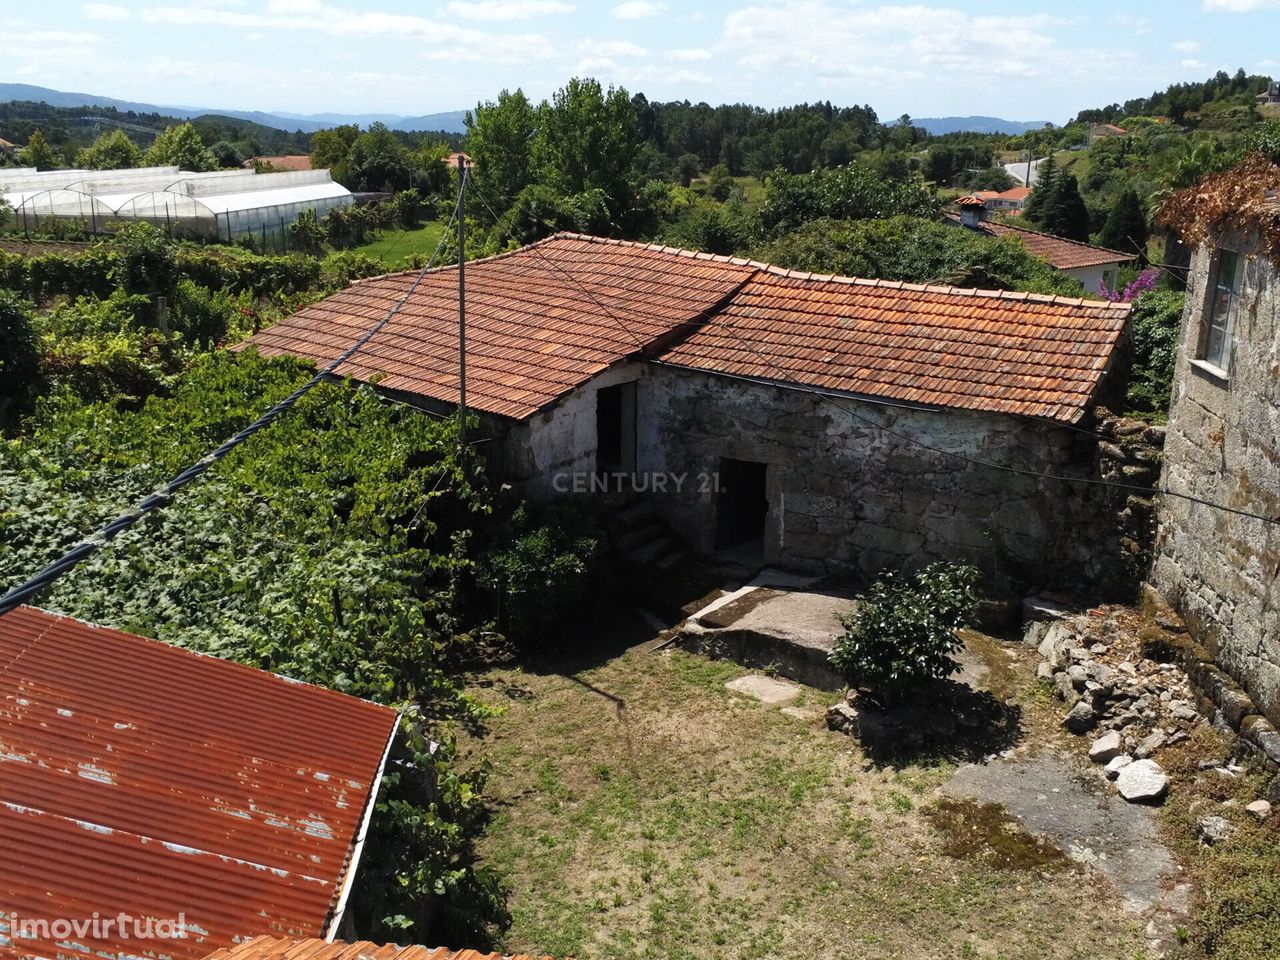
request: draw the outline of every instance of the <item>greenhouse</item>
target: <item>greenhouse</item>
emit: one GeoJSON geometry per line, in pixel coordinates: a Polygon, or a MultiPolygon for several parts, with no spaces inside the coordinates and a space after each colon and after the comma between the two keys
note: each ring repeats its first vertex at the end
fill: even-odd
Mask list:
{"type": "Polygon", "coordinates": [[[173,236],[230,240],[250,234],[264,242],[282,237],[287,227],[304,211],[313,209],[320,218],[334,208],[354,202],[349,190],[332,180],[328,170],[263,173],[240,169],[200,173],[184,172],[173,166],[101,171],[77,169],[38,172],[24,168],[0,169],[0,193],[11,209],[14,227],[25,233],[45,231],[61,222],[74,223],[95,234],[113,223],[139,220],[149,222],[173,236]]]}

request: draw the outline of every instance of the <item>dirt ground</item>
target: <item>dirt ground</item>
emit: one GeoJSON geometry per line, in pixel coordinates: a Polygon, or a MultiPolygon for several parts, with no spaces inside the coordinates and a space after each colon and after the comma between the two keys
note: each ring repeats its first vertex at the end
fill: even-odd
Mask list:
{"type": "MultiPolygon", "coordinates": [[[[724,683],[749,672],[737,665],[658,648],[651,628],[623,616],[601,627],[585,654],[490,671],[475,678],[473,695],[502,710],[483,733],[461,743],[469,762],[489,761],[496,812],[480,853],[511,878],[511,927],[499,945],[505,950],[594,958],[805,958],[840,954],[862,958],[1140,958],[1148,956],[1143,917],[1131,912],[1104,873],[1081,864],[1033,836],[1003,810],[943,792],[959,764],[938,756],[871,761],[848,736],[827,731],[822,714],[835,695],[808,691],[787,711],[727,691],[724,683]]],[[[973,634],[969,670],[1018,709],[1022,745],[1056,742],[1058,718],[1018,647],[973,634]]]]}

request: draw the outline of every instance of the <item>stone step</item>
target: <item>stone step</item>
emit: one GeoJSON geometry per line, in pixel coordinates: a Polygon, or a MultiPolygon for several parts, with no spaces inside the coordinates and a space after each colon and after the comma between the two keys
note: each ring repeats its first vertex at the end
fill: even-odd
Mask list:
{"type": "Polygon", "coordinates": [[[630,553],[647,543],[668,535],[668,528],[659,518],[651,517],[635,526],[614,535],[614,543],[619,550],[625,553],[630,553]]]}

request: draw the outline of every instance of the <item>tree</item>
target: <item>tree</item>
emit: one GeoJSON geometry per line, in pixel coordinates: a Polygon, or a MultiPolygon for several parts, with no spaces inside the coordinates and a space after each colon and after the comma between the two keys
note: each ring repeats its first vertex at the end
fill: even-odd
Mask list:
{"type": "Polygon", "coordinates": [[[1039,224],[1049,232],[1064,238],[1084,242],[1088,242],[1090,220],[1088,210],[1080,194],[1075,177],[1069,174],[1062,174],[1055,178],[1055,186],[1048,199],[1039,224]]]}
{"type": "Polygon", "coordinates": [[[852,220],[885,218],[900,215],[923,217],[935,216],[940,208],[933,189],[918,179],[893,180],[880,177],[859,161],[835,169],[804,174],[774,173],[766,182],[765,198],[761,211],[762,225],[769,236],[776,236],[818,219],[852,220]]]}
{"type": "Polygon", "coordinates": [[[360,134],[359,126],[352,124],[319,131],[312,135],[310,158],[314,169],[329,169],[333,179],[349,187],[351,186],[348,159],[352,145],[360,134]]]}
{"type": "Polygon", "coordinates": [[[538,127],[537,112],[520,88],[512,93],[504,89],[495,102],[480,103],[467,118],[468,150],[476,166],[475,171],[488,199],[500,210],[510,205],[525,188],[533,183],[532,142],[538,127]]]}
{"type": "Polygon", "coordinates": [[[245,158],[234,144],[227,140],[219,140],[210,147],[210,151],[216,159],[220,167],[227,168],[238,168],[243,166],[245,158]]]}
{"type": "Polygon", "coordinates": [[[143,151],[121,130],[117,129],[102,134],[89,146],[78,151],[75,162],[77,166],[88,169],[99,170],[133,168],[141,166],[143,159],[143,151]]]}
{"type": "Polygon", "coordinates": [[[56,169],[60,165],[57,154],[48,142],[40,128],[36,128],[31,134],[26,147],[19,151],[18,158],[23,165],[36,167],[40,171],[56,169]]]}
{"type": "Polygon", "coordinates": [[[616,214],[625,208],[633,193],[631,178],[640,147],[633,103],[625,89],[610,87],[606,92],[595,79],[574,78],[538,108],[538,128],[534,138],[534,160],[539,180],[568,195],[600,188],[609,199],[616,214]]]}
{"type": "Polygon", "coordinates": [[[1136,254],[1145,262],[1148,237],[1148,227],[1141,200],[1132,188],[1126,188],[1112,207],[1097,240],[1101,245],[1113,249],[1136,254]]]}
{"type": "Polygon", "coordinates": [[[1036,185],[1026,200],[1023,210],[1023,215],[1028,221],[1038,224],[1045,208],[1056,187],[1058,176],[1055,159],[1052,152],[1039,164],[1036,170],[1036,185]]]}
{"type": "Polygon", "coordinates": [[[686,153],[677,158],[675,165],[675,171],[677,179],[681,186],[688,187],[693,179],[699,174],[701,165],[700,159],[696,154],[686,153]]]}
{"type": "Polygon", "coordinates": [[[385,124],[376,121],[364,132],[357,136],[351,146],[347,161],[351,189],[363,191],[396,191],[410,186],[411,168],[405,148],[385,124]]]}
{"type": "Polygon", "coordinates": [[[153,166],[175,165],[186,171],[210,171],[218,169],[218,162],[214,155],[204,144],[194,126],[189,121],[168,128],[159,135],[145,154],[145,163],[153,166]]]}

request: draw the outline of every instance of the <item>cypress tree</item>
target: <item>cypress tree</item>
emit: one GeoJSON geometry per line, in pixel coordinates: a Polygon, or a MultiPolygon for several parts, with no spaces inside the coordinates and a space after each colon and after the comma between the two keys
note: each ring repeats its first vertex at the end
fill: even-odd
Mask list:
{"type": "Polygon", "coordinates": [[[1107,219],[1099,235],[1099,242],[1102,246],[1132,254],[1137,254],[1145,262],[1146,249],[1149,233],[1141,201],[1136,192],[1131,188],[1125,188],[1109,212],[1107,219]]]}
{"type": "Polygon", "coordinates": [[[1052,151],[1037,168],[1037,177],[1035,186],[1024,205],[1023,214],[1030,222],[1040,225],[1046,207],[1052,203],[1058,180],[1056,165],[1052,151]]]}

